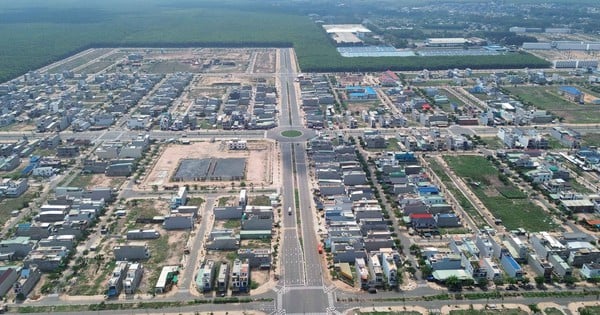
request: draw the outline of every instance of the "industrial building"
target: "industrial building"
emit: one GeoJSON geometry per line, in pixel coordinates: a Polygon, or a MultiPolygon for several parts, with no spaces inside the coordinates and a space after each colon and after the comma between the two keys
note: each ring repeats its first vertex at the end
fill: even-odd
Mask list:
{"type": "Polygon", "coordinates": [[[425,45],[429,47],[461,47],[470,42],[467,39],[463,38],[429,38],[425,41],[425,45]]]}

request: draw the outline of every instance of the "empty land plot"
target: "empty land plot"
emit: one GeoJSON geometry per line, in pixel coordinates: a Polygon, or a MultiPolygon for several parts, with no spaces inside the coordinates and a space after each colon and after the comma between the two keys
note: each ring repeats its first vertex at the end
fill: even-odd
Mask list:
{"type": "Polygon", "coordinates": [[[84,189],[89,189],[97,187],[108,187],[117,188],[125,181],[125,177],[109,177],[103,174],[87,174],[81,173],[74,177],[70,183],[63,183],[63,185],[67,185],[73,187],[80,187],[84,189]]]}
{"type": "Polygon", "coordinates": [[[544,309],[544,313],[547,315],[564,315],[564,313],[560,310],[556,308],[552,307],[550,308],[546,308],[544,309]]]}
{"type": "Polygon", "coordinates": [[[557,86],[521,86],[519,87],[507,87],[506,89],[513,95],[519,98],[525,103],[529,103],[539,109],[547,110],[552,113],[563,118],[566,123],[600,123],[600,113],[598,105],[582,105],[571,102],[559,95],[557,86]]]}
{"type": "Polygon", "coordinates": [[[225,75],[221,76],[204,76],[198,81],[200,86],[209,87],[216,89],[221,89],[224,91],[222,94],[226,91],[225,88],[230,87],[241,87],[241,85],[245,85],[250,84],[252,80],[250,77],[246,77],[230,75],[225,75]]]}
{"type": "Polygon", "coordinates": [[[371,101],[350,101],[346,100],[347,108],[350,111],[355,115],[360,115],[365,111],[369,111],[376,110],[380,103],[378,100],[376,102],[375,100],[371,101]]]}
{"type": "Polygon", "coordinates": [[[483,217],[471,203],[464,194],[459,188],[455,186],[450,177],[446,174],[447,170],[446,170],[434,159],[429,159],[429,167],[439,178],[443,182],[446,187],[452,194],[465,212],[469,215],[475,224],[479,227],[483,227],[486,223],[483,217]]]}
{"type": "Polygon", "coordinates": [[[147,241],[150,254],[150,258],[146,261],[142,263],[145,269],[139,289],[138,287],[139,292],[146,292],[150,293],[154,291],[154,286],[155,286],[163,266],[174,265],[180,265],[185,245],[187,244],[190,232],[188,231],[170,231],[168,232],[161,232],[161,236],[157,239],[149,240],[147,241]]]}
{"type": "MultiPolygon", "coordinates": [[[[132,224],[139,219],[151,219],[155,216],[163,216],[168,214],[170,209],[168,201],[164,200],[150,199],[135,199],[127,201],[126,205],[129,210],[127,216],[127,220],[132,224]]],[[[132,226],[128,227],[131,228],[132,226]]]]}
{"type": "Polygon", "coordinates": [[[275,50],[264,50],[262,51],[257,51],[256,54],[256,60],[255,60],[253,72],[258,73],[271,73],[275,72],[275,60],[276,62],[275,54],[275,50]]]}
{"type": "Polygon", "coordinates": [[[30,186],[28,191],[16,198],[6,198],[0,201],[0,226],[5,224],[7,220],[11,219],[11,212],[15,210],[20,210],[28,206],[29,204],[35,198],[36,194],[30,186]]]}
{"type": "Polygon", "coordinates": [[[107,282],[110,274],[114,269],[116,262],[110,258],[108,253],[108,257],[104,257],[104,255],[98,255],[94,257],[84,257],[77,262],[79,266],[81,266],[76,276],[69,286],[67,291],[69,295],[96,295],[105,294],[107,290],[107,282]]]}
{"type": "Polygon", "coordinates": [[[196,98],[201,97],[209,97],[220,98],[227,92],[226,88],[222,87],[213,87],[200,84],[206,78],[201,78],[198,83],[192,82],[189,86],[189,93],[187,97],[187,101],[193,102],[196,98]]]}
{"type": "Polygon", "coordinates": [[[530,201],[524,193],[511,183],[503,183],[499,176],[498,170],[494,167],[492,163],[485,158],[480,156],[445,156],[444,159],[459,177],[463,178],[464,181],[471,184],[471,190],[496,217],[502,220],[504,225],[509,229],[524,228],[530,231],[540,231],[551,230],[554,226],[550,217],[544,210],[530,201]]]}
{"type": "Polygon", "coordinates": [[[121,60],[126,55],[121,52],[116,52],[110,55],[99,59],[87,65],[81,69],[79,69],[79,72],[91,74],[96,73],[110,66],[115,64],[121,60]]]}
{"type": "Polygon", "coordinates": [[[185,72],[198,73],[202,70],[200,66],[191,64],[176,60],[163,60],[159,61],[154,59],[152,62],[146,63],[140,68],[149,73],[168,74],[179,72],[185,72]]]}
{"type": "Polygon", "coordinates": [[[582,144],[586,146],[596,146],[596,147],[600,146],[600,133],[590,133],[582,135],[582,144]]]}
{"type": "Polygon", "coordinates": [[[440,89],[438,93],[438,95],[442,95],[447,97],[448,98],[448,102],[442,102],[440,103],[436,102],[435,105],[441,107],[445,112],[449,113],[453,112],[452,105],[450,104],[455,104],[459,109],[464,107],[466,104],[460,100],[455,96],[451,93],[445,89],[440,89]]]}
{"type": "Polygon", "coordinates": [[[224,181],[230,181],[241,174],[246,184],[265,185],[272,183],[273,145],[270,141],[248,141],[248,150],[228,150],[225,143],[194,142],[190,145],[169,145],[164,151],[147,177],[144,184],[148,186],[174,183],[181,184],[193,184],[201,179],[194,180],[196,173],[201,173],[202,169],[198,172],[194,167],[202,166],[205,162],[199,162],[199,160],[208,160],[209,166],[204,182],[222,185],[224,181]],[[181,176],[177,182],[176,176],[181,176]],[[184,168],[180,168],[183,163],[184,168]]]}
{"type": "Polygon", "coordinates": [[[108,48],[103,48],[101,49],[91,49],[89,52],[83,53],[79,56],[71,60],[56,66],[52,67],[47,70],[47,73],[53,74],[54,73],[59,73],[66,70],[71,70],[78,67],[83,65],[95,59],[100,57],[112,50],[108,48]]]}
{"type": "Polygon", "coordinates": [[[600,306],[588,306],[584,307],[580,307],[578,310],[580,314],[600,314],[600,306]]]}

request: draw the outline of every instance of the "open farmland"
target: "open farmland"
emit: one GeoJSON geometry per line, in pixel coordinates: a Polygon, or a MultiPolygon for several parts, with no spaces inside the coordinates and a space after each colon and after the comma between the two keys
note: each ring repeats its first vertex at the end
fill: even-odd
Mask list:
{"type": "Polygon", "coordinates": [[[553,228],[552,222],[548,215],[538,206],[534,204],[515,186],[511,183],[503,183],[500,178],[498,170],[485,158],[481,156],[445,156],[444,158],[452,170],[467,183],[470,184],[471,190],[496,217],[502,220],[504,225],[509,229],[524,228],[530,231],[540,231],[549,230],[553,228]]]}
{"type": "Polygon", "coordinates": [[[304,15],[292,10],[288,12],[272,7],[270,2],[260,3],[235,0],[225,4],[219,1],[187,2],[161,6],[154,1],[125,1],[79,2],[75,9],[71,1],[60,0],[53,2],[53,8],[41,8],[29,2],[3,2],[0,6],[1,18],[3,22],[0,32],[0,81],[4,81],[23,73],[61,59],[74,53],[92,47],[121,47],[125,46],[162,47],[295,47],[302,71],[365,71],[389,68],[395,70],[446,69],[449,63],[458,68],[520,68],[528,66],[534,68],[547,67],[548,63],[528,53],[518,53],[496,56],[472,56],[349,58],[341,57],[320,27],[304,15]]]}
{"type": "Polygon", "coordinates": [[[509,93],[520,99],[524,104],[533,106],[539,109],[547,110],[559,117],[562,117],[566,123],[596,123],[600,122],[600,113],[598,105],[581,105],[567,100],[557,93],[558,86],[520,86],[518,87],[506,87],[509,93]]]}

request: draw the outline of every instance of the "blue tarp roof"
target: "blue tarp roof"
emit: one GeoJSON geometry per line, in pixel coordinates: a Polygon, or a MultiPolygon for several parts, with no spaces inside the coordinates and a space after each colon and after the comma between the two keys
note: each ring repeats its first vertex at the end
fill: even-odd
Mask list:
{"type": "Polygon", "coordinates": [[[571,86],[561,86],[560,89],[561,91],[574,95],[579,95],[583,93],[576,88],[571,86]]]}
{"type": "Polygon", "coordinates": [[[420,194],[425,193],[439,193],[439,189],[437,187],[429,186],[418,187],[418,191],[420,194]]]}
{"type": "Polygon", "coordinates": [[[520,270],[521,268],[520,266],[512,257],[507,255],[506,258],[506,259],[511,265],[515,270],[520,270]]]}

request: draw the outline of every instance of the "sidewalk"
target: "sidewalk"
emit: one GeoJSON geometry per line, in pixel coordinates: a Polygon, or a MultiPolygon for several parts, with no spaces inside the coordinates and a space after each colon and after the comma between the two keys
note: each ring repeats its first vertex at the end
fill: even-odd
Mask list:
{"type": "Polygon", "coordinates": [[[484,309],[492,310],[513,309],[518,309],[527,313],[528,314],[532,313],[528,306],[521,304],[494,304],[490,303],[488,304],[476,304],[454,305],[446,305],[441,308],[441,314],[450,314],[450,311],[457,310],[467,310],[471,309],[478,310],[486,310],[484,309]],[[486,306],[492,306],[487,308],[486,306]]]}

